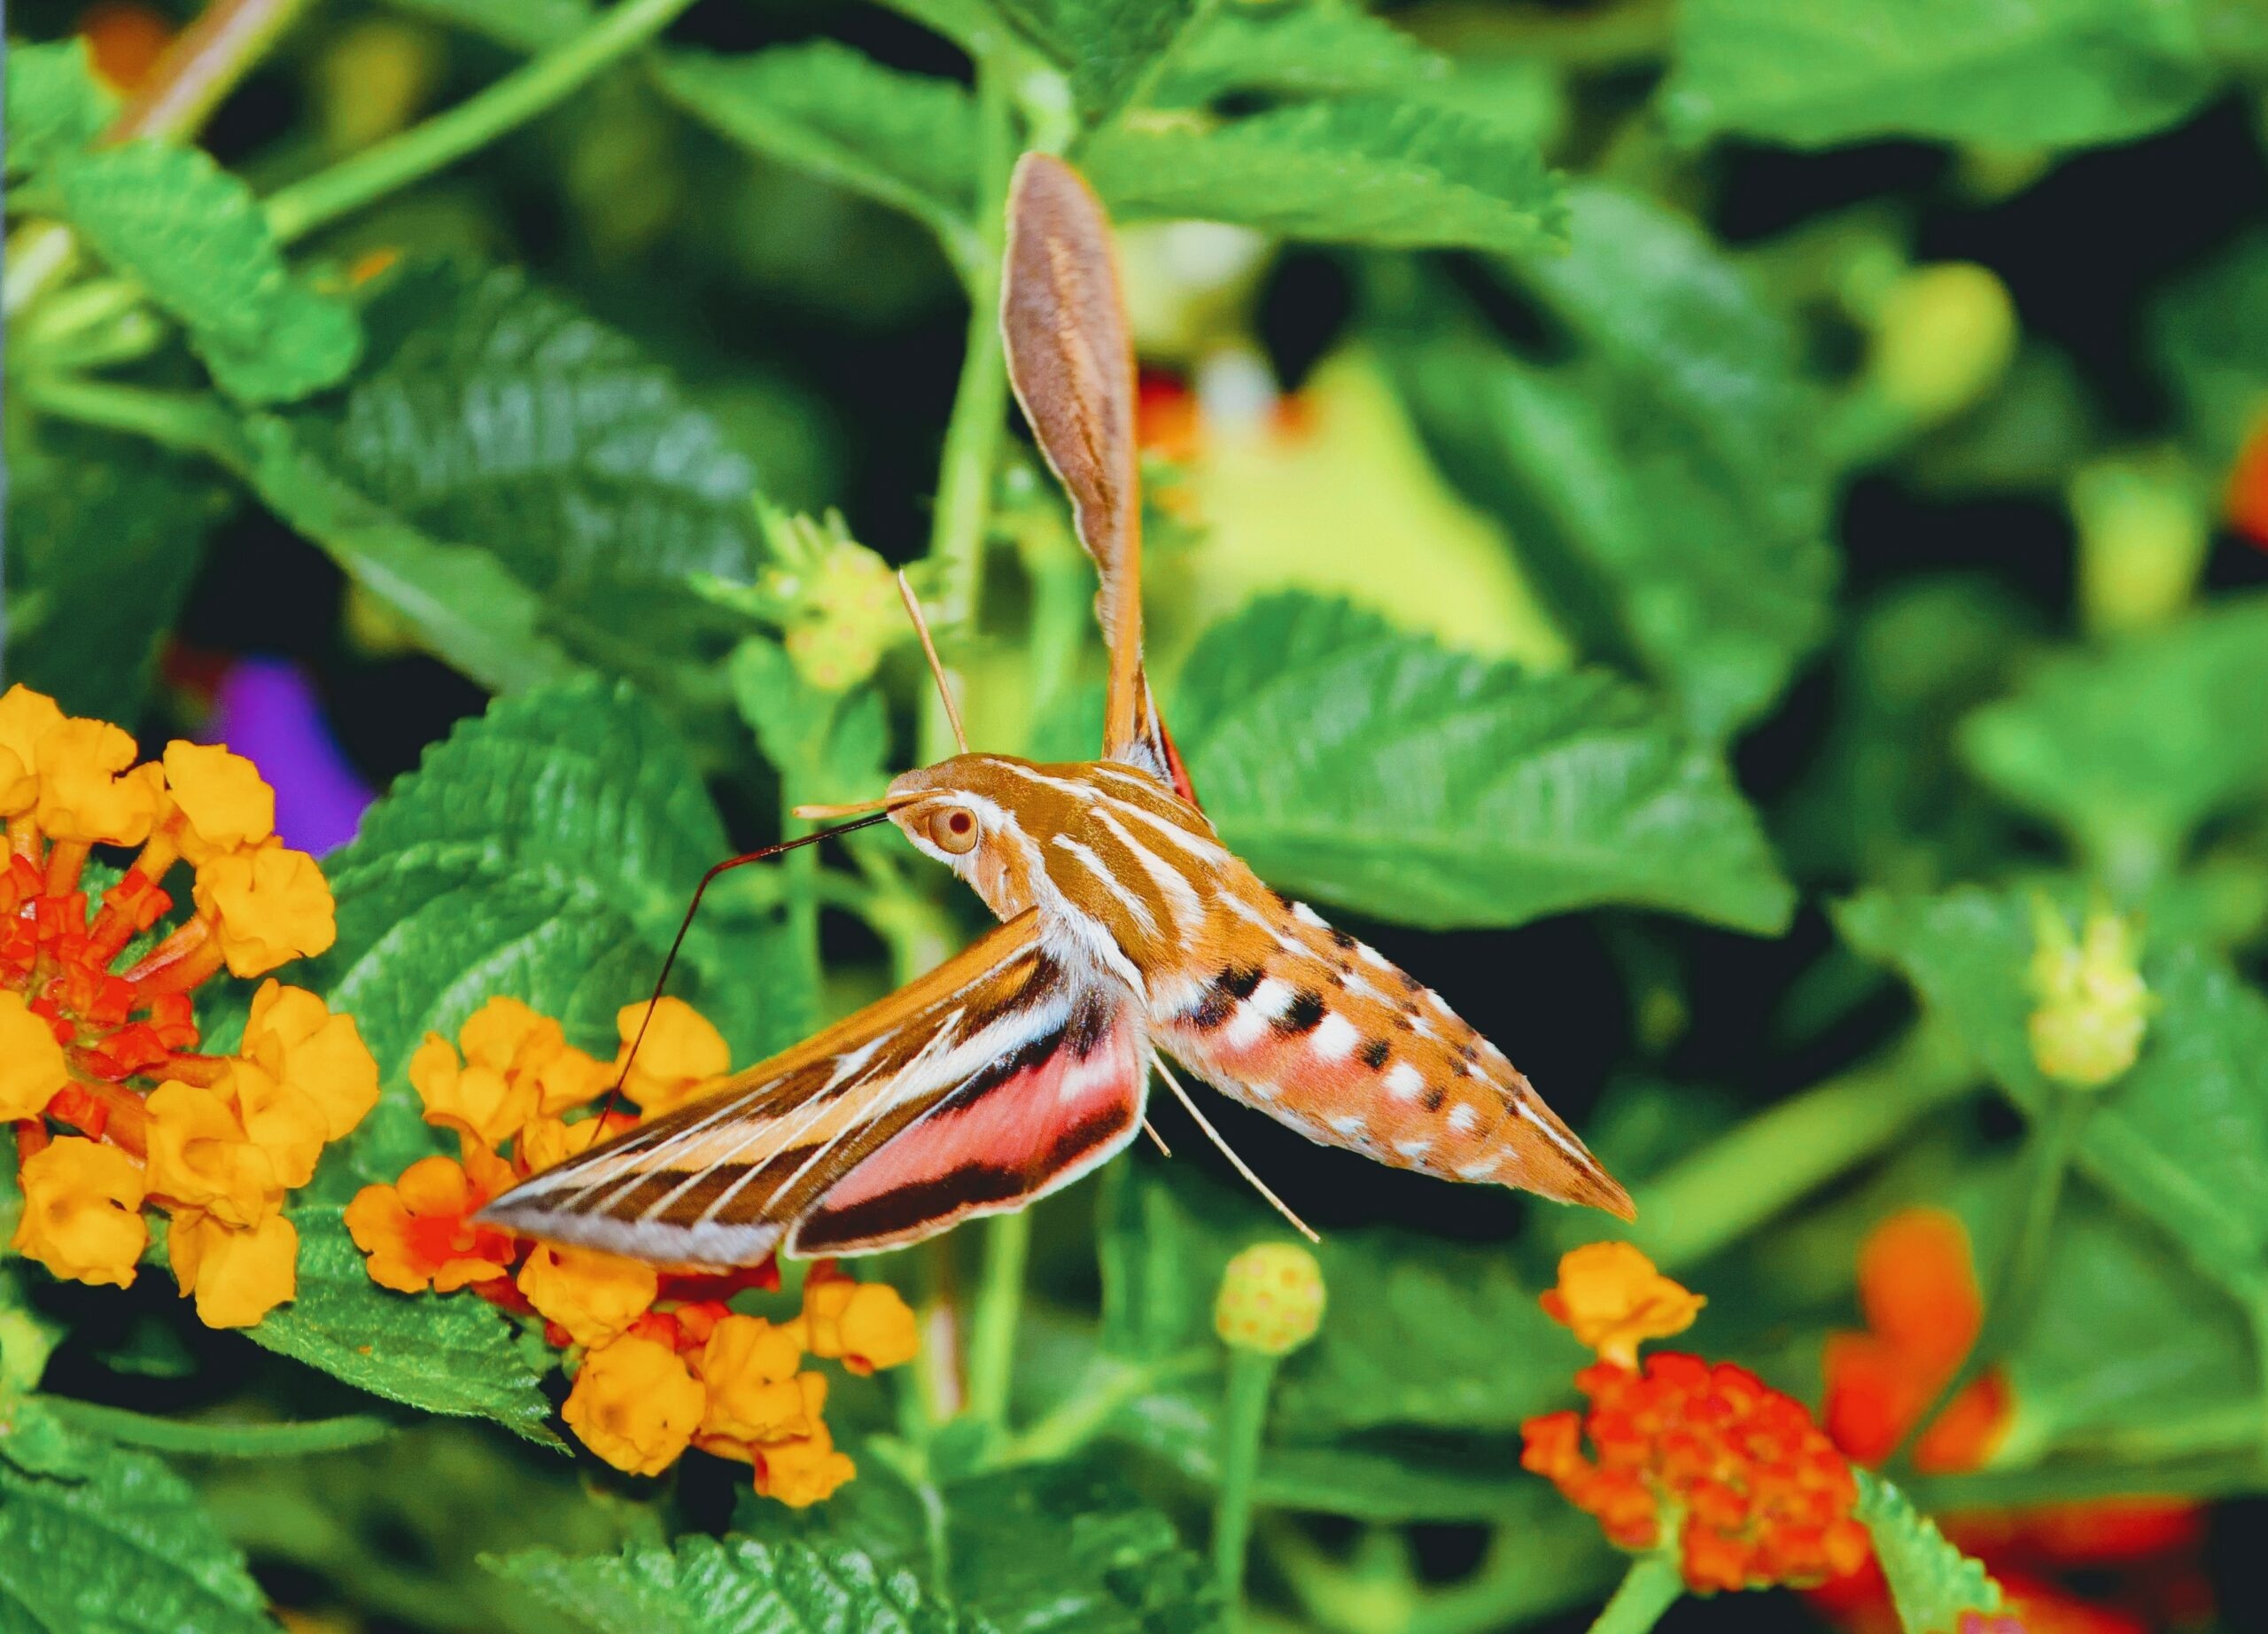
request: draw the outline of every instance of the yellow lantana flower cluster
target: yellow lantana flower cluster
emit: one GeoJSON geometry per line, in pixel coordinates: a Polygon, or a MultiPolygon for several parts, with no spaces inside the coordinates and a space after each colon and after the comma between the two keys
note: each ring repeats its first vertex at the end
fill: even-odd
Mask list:
{"type": "Polygon", "coordinates": [[[249,761],[221,746],[172,742],[159,762],[137,763],[135,739],[109,722],[66,717],[52,699],[19,685],[0,696],[0,809],[8,844],[0,884],[0,1117],[13,1124],[24,1202],[12,1246],[62,1278],[129,1286],[151,1241],[144,1204],[168,1213],[167,1254],[182,1292],[213,1327],[251,1326],[296,1290],[297,1233],[281,1212],[286,1193],[310,1179],[323,1147],[350,1132],[377,1099],[377,1070],[351,1017],[332,1014],[316,994],[267,979],[254,995],[242,1044],[233,1055],[202,1054],[191,993],[223,970],[247,980],[328,948],[335,936],[332,896],[315,860],[274,836],[274,793],[249,761]],[[155,930],[175,906],[164,882],[177,865],[188,868],[192,914],[128,960],[128,947],[155,930]],[[122,875],[92,899],[82,879],[97,845],[136,852],[122,875]]]}
{"type": "Polygon", "coordinates": [[[581,1248],[529,1241],[473,1218],[499,1193],[640,1120],[592,1109],[630,1064],[623,1093],[648,1117],[672,1109],[730,1069],[722,1035],[681,1000],[625,1006],[616,1017],[620,1047],[608,1062],[569,1045],[560,1024],[515,999],[497,997],[467,1020],[454,1040],[431,1033],[413,1056],[408,1072],[429,1123],[458,1135],[459,1156],[433,1155],[411,1165],[393,1185],[365,1187],[345,1217],[374,1281],[403,1293],[463,1288],[540,1327],[574,1378],[562,1416],[596,1455],[631,1474],[659,1474],[691,1448],[752,1465],[757,1491],[797,1508],[826,1498],[856,1472],[850,1458],[835,1448],[824,1418],[827,1377],[804,1366],[808,1358],[838,1360],[854,1374],[908,1361],[917,1348],[913,1314],[892,1288],[852,1280],[821,1260],[806,1275],[800,1311],[781,1320],[737,1310],[734,1303],[781,1286],[773,1261],[726,1275],[677,1271],[581,1248]]]}

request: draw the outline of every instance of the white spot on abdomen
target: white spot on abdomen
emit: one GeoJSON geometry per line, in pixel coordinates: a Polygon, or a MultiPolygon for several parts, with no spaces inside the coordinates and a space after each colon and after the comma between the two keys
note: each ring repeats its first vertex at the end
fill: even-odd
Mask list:
{"type": "Polygon", "coordinates": [[[1405,1101],[1416,1099],[1425,1087],[1425,1078],[1415,1067],[1404,1062],[1395,1063],[1386,1074],[1383,1080],[1384,1087],[1389,1094],[1397,1099],[1405,1101]]]}
{"type": "Polygon", "coordinates": [[[1239,1007],[1227,1023],[1222,1037],[1228,1048],[1245,1049],[1258,1042],[1266,1032],[1270,1023],[1287,1008],[1295,993],[1293,988],[1287,983],[1270,976],[1262,981],[1239,1007]]]}
{"type": "Polygon", "coordinates": [[[1317,1058],[1324,1062],[1341,1062],[1351,1054],[1360,1037],[1359,1030],[1341,1015],[1334,1011],[1325,1015],[1310,1036],[1310,1047],[1317,1058]]]}

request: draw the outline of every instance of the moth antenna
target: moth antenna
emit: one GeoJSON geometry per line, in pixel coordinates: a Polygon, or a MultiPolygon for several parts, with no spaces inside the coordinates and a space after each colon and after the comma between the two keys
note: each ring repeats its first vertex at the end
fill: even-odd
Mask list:
{"type": "Polygon", "coordinates": [[[966,754],[970,751],[959,711],[930,632],[918,600],[903,570],[897,571],[897,579],[901,595],[924,650],[941,701],[959,752],[966,754]]]}
{"type": "Polygon", "coordinates": [[[1153,1050],[1150,1062],[1202,1131],[1238,1171],[1293,1228],[1313,1243],[1320,1243],[1320,1236],[1293,1212],[1248,1166],[1211,1124],[1161,1058],[1153,1050]]]}
{"type": "Polygon", "coordinates": [[[1143,1130],[1163,1158],[1170,1159],[1172,1151],[1150,1121],[1146,1117],[1143,1122],[1143,1130]]]}
{"type": "Polygon", "coordinates": [[[664,995],[667,980],[708,886],[723,873],[887,820],[886,810],[854,821],[795,838],[721,861],[707,870],[698,883],[665,959],[617,1079],[607,1096],[628,1110],[629,1105],[624,1085],[660,999],[664,995]]]}

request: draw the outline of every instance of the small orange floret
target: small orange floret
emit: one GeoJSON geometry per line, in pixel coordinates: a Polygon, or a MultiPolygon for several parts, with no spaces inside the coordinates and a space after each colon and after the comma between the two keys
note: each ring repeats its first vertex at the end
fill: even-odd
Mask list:
{"type": "Polygon", "coordinates": [[[1626,1369],[1635,1368],[1640,1342],[1683,1332],[1691,1326],[1706,1300],[1659,1272],[1643,1253],[1627,1242],[1608,1240],[1570,1250],[1560,1261],[1557,1285],[1540,1296],[1543,1310],[1604,1359],[1626,1369]]]}
{"type": "Polygon", "coordinates": [[[369,1275],[381,1286],[413,1294],[431,1287],[440,1293],[506,1276],[516,1253],[515,1241],[508,1232],[474,1225],[470,1217],[488,1201],[489,1194],[456,1160],[437,1155],[410,1164],[395,1185],[363,1187],[345,1210],[345,1224],[367,1258],[369,1275]]]}
{"type": "Polygon", "coordinates": [[[1610,1540],[1629,1551],[1658,1546],[1665,1517],[1682,1516],[1677,1540],[1685,1580],[1697,1592],[1814,1583],[1856,1568],[1869,1555],[1867,1533],[1852,1514],[1859,1494],[1850,1467],[1799,1404],[1731,1363],[1712,1366],[1689,1355],[1666,1351],[1649,1358],[1642,1373],[1604,1362],[1582,1370],[1575,1382],[1591,1404],[1587,1412],[1549,1414],[1524,1424],[1523,1467],[1550,1478],[1570,1502],[1597,1518],[1610,1540]]]}
{"type": "Polygon", "coordinates": [[[2268,549],[2268,413],[2255,420],[2233,464],[2225,494],[2225,509],[2230,525],[2256,545],[2268,549]]]}

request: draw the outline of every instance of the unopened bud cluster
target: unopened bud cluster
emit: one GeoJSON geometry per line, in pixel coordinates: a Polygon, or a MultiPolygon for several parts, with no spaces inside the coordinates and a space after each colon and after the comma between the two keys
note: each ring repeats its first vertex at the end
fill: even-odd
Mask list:
{"type": "Polygon", "coordinates": [[[2060,911],[2044,902],[2035,910],[2035,948],[2031,969],[2031,987],[2038,1006],[2029,1018],[2028,1033],[2034,1061],[2045,1077],[2076,1088],[2096,1088],[2113,1081],[2133,1066],[2143,1039],[2151,998],[2140,971],[2132,925],[2124,918],[2101,909],[2091,913],[2077,934],[2060,911]]]}
{"type": "Polygon", "coordinates": [[[1228,1345],[1279,1358],[1308,1342],[1317,1334],[1325,1308],[1325,1288],[1319,1264],[1313,1254],[1295,1244],[1271,1241],[1247,1249],[1231,1259],[1223,1274],[1215,1310],[1216,1330],[1228,1345]]]}
{"type": "Polygon", "coordinates": [[[842,691],[871,676],[886,646],[905,628],[889,566],[879,555],[854,541],[840,514],[830,510],[822,518],[768,513],[765,520],[775,562],[764,576],[761,588],[785,627],[784,645],[800,676],[824,691],[842,691]]]}

